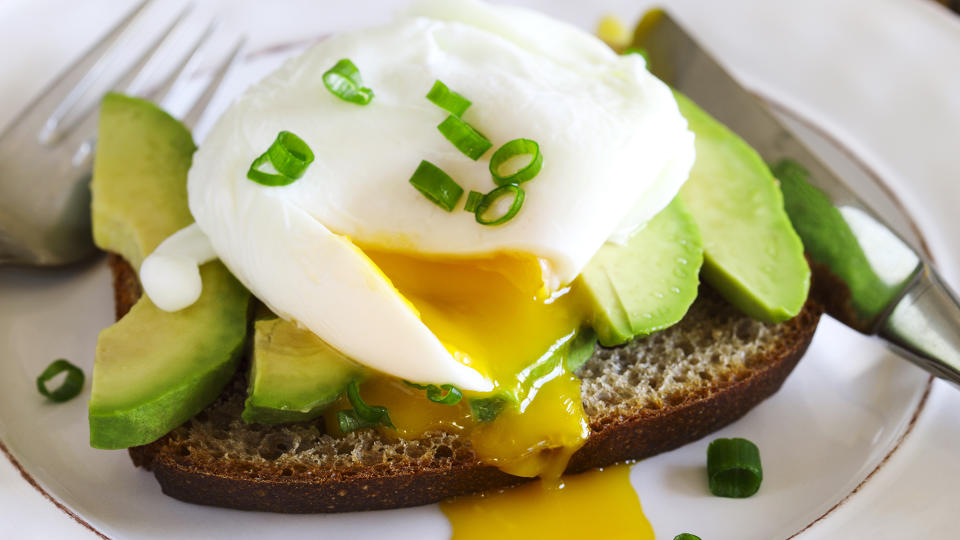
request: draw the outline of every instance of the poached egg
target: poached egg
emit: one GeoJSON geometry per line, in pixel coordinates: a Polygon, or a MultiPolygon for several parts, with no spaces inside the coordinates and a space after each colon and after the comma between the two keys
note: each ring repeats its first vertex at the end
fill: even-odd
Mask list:
{"type": "Polygon", "coordinates": [[[197,151],[188,178],[189,205],[197,225],[162,244],[144,264],[141,276],[146,293],[163,309],[181,309],[199,294],[198,282],[185,268],[215,256],[276,315],[298,323],[350,358],[379,372],[417,383],[453,384],[464,390],[487,392],[513,384],[521,371],[568,341],[589,318],[589,311],[570,286],[604,242],[623,242],[675,198],[694,161],[694,139],[668,87],[646,71],[642,55],[618,55],[593,36],[566,24],[520,8],[488,5],[470,0],[419,2],[389,25],[331,36],[247,90],[219,119],[197,151]],[[488,168],[492,149],[474,162],[446,140],[436,127],[449,114],[424,97],[437,79],[473,102],[461,118],[487,137],[495,149],[516,137],[537,141],[544,160],[539,176],[524,184],[525,203],[515,218],[494,228],[480,225],[461,203],[451,213],[429,201],[407,182],[422,159],[437,165],[467,191],[489,192],[494,186],[488,168]],[[316,155],[300,179],[286,186],[264,186],[246,178],[251,162],[267,149],[280,130],[296,133],[316,155]],[[323,74],[342,58],[350,58],[376,96],[365,107],[341,100],[325,88],[323,74]]]}

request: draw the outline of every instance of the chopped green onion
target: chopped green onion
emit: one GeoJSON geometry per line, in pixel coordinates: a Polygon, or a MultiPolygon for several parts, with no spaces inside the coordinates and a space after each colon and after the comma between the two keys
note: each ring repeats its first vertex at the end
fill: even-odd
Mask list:
{"type": "Polygon", "coordinates": [[[323,74],[323,81],[327,89],[342,100],[361,105],[367,105],[374,96],[373,90],[363,86],[362,78],[358,69],[349,59],[341,59],[329,70],[323,74]]]}
{"type": "Polygon", "coordinates": [[[698,536],[688,533],[682,533],[680,534],[675,536],[673,540],[702,540],[698,536]]]}
{"type": "Polygon", "coordinates": [[[378,425],[383,425],[395,429],[386,408],[382,406],[371,406],[366,404],[359,395],[358,384],[354,379],[347,388],[347,396],[354,410],[342,410],[337,412],[338,424],[342,432],[347,433],[361,428],[374,427],[378,425]]]}
{"type": "Polygon", "coordinates": [[[709,489],[713,495],[722,497],[741,498],[749,497],[757,492],[762,480],[762,472],[759,451],[756,445],[750,441],[740,438],[720,438],[711,442],[707,451],[707,469],[709,481],[709,489]]]}
{"type": "Polygon", "coordinates": [[[427,385],[421,385],[407,381],[403,381],[410,386],[422,390],[426,390],[426,397],[432,402],[445,405],[455,405],[461,401],[463,394],[458,388],[450,384],[446,384],[438,386],[433,384],[427,385]]]}
{"type": "Polygon", "coordinates": [[[535,141],[520,138],[507,142],[496,151],[491,158],[489,165],[489,170],[497,185],[518,184],[528,181],[535,177],[541,170],[543,157],[539,150],[539,145],[535,141]],[[523,155],[530,155],[530,160],[526,165],[512,173],[503,172],[503,165],[512,158],[523,155]]]}
{"type": "Polygon", "coordinates": [[[463,189],[452,178],[439,168],[426,160],[422,160],[420,164],[408,181],[429,200],[448,211],[452,211],[463,194],[463,189]]]}
{"type": "Polygon", "coordinates": [[[499,415],[509,402],[507,399],[501,396],[492,396],[494,397],[474,399],[470,400],[471,415],[479,422],[491,422],[499,415]]]}
{"type": "Polygon", "coordinates": [[[65,359],[58,359],[50,364],[36,379],[36,383],[39,393],[53,401],[58,402],[65,402],[77,396],[81,392],[85,378],[82,370],[65,359]],[[46,383],[63,372],[66,372],[65,378],[59,387],[52,391],[47,389],[46,383]]]}
{"type": "Polygon", "coordinates": [[[268,186],[284,186],[292,183],[303,175],[306,169],[314,161],[314,154],[308,145],[298,136],[288,131],[281,131],[265,153],[254,160],[247,173],[248,178],[260,184],[268,186]],[[278,174],[270,173],[259,169],[269,161],[278,174]]]}
{"type": "Polygon", "coordinates": [[[475,161],[481,157],[493,144],[487,138],[457,116],[450,115],[436,127],[441,133],[447,139],[465,155],[475,161]]]}
{"type": "Polygon", "coordinates": [[[483,193],[475,191],[470,191],[467,200],[465,204],[465,211],[470,212],[475,212],[477,206],[478,206],[484,195],[483,193]]]}
{"type": "Polygon", "coordinates": [[[639,54],[644,58],[645,62],[649,63],[649,56],[647,50],[643,48],[630,47],[623,51],[622,55],[635,54],[639,54]]]}
{"type": "Polygon", "coordinates": [[[436,80],[433,86],[425,97],[441,108],[447,111],[453,115],[459,117],[470,107],[471,101],[467,99],[458,93],[451,90],[440,80],[436,80]]]}
{"type": "Polygon", "coordinates": [[[476,220],[480,224],[493,226],[502,224],[513,218],[520,210],[524,201],[525,193],[520,187],[515,184],[507,184],[496,188],[482,197],[474,212],[476,220]],[[507,196],[512,193],[514,197],[512,204],[504,214],[498,217],[490,218],[486,217],[487,211],[502,197],[507,196]]]}

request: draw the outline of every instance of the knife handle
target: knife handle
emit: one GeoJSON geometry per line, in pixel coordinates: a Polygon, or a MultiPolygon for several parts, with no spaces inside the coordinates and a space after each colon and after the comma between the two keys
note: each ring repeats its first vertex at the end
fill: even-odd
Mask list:
{"type": "Polygon", "coordinates": [[[960,385],[960,302],[955,294],[947,287],[942,279],[929,264],[925,264],[921,273],[907,288],[902,298],[881,326],[878,334],[905,352],[905,357],[934,375],[960,385]]]}

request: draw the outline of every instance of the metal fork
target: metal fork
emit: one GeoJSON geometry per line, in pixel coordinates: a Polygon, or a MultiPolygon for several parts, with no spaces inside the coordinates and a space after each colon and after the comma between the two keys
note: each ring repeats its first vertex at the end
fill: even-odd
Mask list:
{"type": "MultiPolygon", "coordinates": [[[[152,0],[143,0],[80,59],[63,73],[24,110],[0,136],[0,264],[7,263],[40,266],[57,266],[81,260],[95,252],[90,231],[90,201],[89,182],[96,136],[97,103],[85,107],[81,105],[82,98],[103,75],[123,36],[152,0]]],[[[215,24],[211,24],[191,45],[166,78],[154,88],[148,90],[145,81],[146,67],[193,7],[189,5],[170,22],[125,71],[118,75],[109,87],[113,90],[140,96],[158,103],[166,101],[197,62],[201,48],[210,40],[215,24]]],[[[200,118],[245,42],[241,37],[216,69],[182,119],[191,129],[200,118]]]]}

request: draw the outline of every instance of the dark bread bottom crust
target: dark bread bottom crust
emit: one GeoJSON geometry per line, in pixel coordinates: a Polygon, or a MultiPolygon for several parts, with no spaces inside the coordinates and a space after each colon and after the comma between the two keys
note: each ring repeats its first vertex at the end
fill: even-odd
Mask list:
{"type": "MultiPolygon", "coordinates": [[[[156,442],[128,450],[135,464],[153,471],[165,494],[186,502],[250,510],[290,513],[338,512],[385,509],[429,504],[451,497],[512,486],[529,480],[504,473],[475,459],[449,459],[444,465],[414,471],[377,466],[317,482],[298,478],[284,479],[232,475],[225,471],[194,467],[166,453],[163,438],[156,442]]],[[[612,414],[591,419],[591,435],[585,445],[573,455],[566,472],[575,473],[624,461],[642,459],[695,441],[738,419],[755,406],[778,390],[808,347],[822,312],[818,303],[810,299],[798,316],[783,324],[786,331],[783,346],[766,358],[744,378],[716,384],[700,391],[679,403],[654,410],[640,410],[630,415],[612,414]]],[[[124,315],[141,294],[133,269],[118,256],[111,254],[109,262],[113,272],[118,317],[124,315]]]]}

